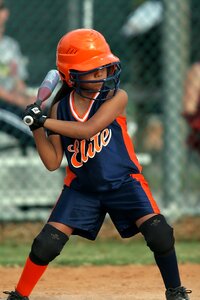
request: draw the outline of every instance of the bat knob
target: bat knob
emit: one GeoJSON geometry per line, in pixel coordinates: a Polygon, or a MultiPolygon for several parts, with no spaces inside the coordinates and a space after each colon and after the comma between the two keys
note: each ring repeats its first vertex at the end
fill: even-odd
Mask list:
{"type": "Polygon", "coordinates": [[[23,119],[24,124],[26,124],[28,126],[32,125],[34,122],[33,117],[31,116],[25,116],[23,119]]]}

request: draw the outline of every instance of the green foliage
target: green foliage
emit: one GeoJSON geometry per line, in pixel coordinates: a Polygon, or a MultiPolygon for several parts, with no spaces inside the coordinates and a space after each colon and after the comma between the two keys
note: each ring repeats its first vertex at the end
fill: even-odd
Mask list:
{"type": "MultiPolygon", "coordinates": [[[[77,237],[72,237],[60,256],[51,264],[63,266],[66,265],[70,266],[93,265],[116,265],[139,264],[154,264],[154,259],[152,253],[145,244],[143,240],[115,240],[117,239],[109,240],[98,240],[95,242],[88,241],[77,237]]],[[[8,266],[23,265],[30,250],[30,245],[24,244],[15,244],[6,242],[0,245],[0,265],[8,266]]],[[[192,241],[190,242],[177,242],[177,255],[180,263],[200,263],[200,254],[199,250],[200,246],[200,241],[192,241]]]]}

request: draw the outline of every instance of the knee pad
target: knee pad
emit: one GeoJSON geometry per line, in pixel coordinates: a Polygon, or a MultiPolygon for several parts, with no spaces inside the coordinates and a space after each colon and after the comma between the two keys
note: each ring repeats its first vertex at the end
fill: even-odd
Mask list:
{"type": "Polygon", "coordinates": [[[32,262],[33,262],[38,265],[46,265],[56,257],[59,255],[64,246],[68,240],[68,236],[56,228],[49,224],[46,224],[38,236],[34,239],[29,256],[32,262]]]}
{"type": "Polygon", "coordinates": [[[160,255],[164,255],[168,253],[174,249],[174,243],[173,228],[167,224],[167,223],[163,215],[156,215],[146,221],[141,225],[139,229],[140,231],[143,235],[146,241],[147,245],[155,254],[160,255]]]}

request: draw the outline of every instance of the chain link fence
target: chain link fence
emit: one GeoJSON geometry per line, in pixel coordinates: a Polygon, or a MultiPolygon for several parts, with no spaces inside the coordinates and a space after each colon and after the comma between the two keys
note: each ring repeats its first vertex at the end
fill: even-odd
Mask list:
{"type": "MultiPolygon", "coordinates": [[[[27,70],[28,76],[24,77],[29,95],[35,96],[39,85],[48,71],[55,68],[55,54],[57,42],[63,34],[72,29],[83,27],[91,27],[103,33],[110,44],[112,50],[122,61],[122,71],[121,86],[129,93],[128,116],[128,127],[145,174],[150,184],[153,194],[161,208],[169,218],[177,218],[183,215],[189,215],[200,214],[200,120],[200,76],[195,76],[196,82],[190,84],[191,94],[186,93],[188,74],[193,65],[200,68],[200,57],[199,53],[200,45],[199,33],[200,27],[200,2],[196,0],[155,0],[150,1],[134,0],[130,1],[116,0],[108,0],[103,3],[99,0],[57,0],[53,1],[45,0],[21,0],[15,1],[7,0],[5,4],[9,12],[4,34],[18,41],[22,53],[21,62],[27,70]],[[194,103],[193,108],[186,112],[189,103],[194,103]],[[195,119],[197,126],[194,128],[191,118],[195,119]]],[[[42,220],[47,217],[52,206],[55,202],[63,183],[64,173],[64,168],[58,171],[52,172],[47,171],[39,160],[31,134],[19,117],[18,108],[14,106],[8,109],[6,100],[1,95],[0,107],[0,220],[42,220]]],[[[11,56],[10,62],[5,55],[11,50],[7,46],[0,58],[0,79],[5,76],[6,64],[12,69],[8,76],[16,76],[16,71],[13,65],[15,58],[11,56]]]]}

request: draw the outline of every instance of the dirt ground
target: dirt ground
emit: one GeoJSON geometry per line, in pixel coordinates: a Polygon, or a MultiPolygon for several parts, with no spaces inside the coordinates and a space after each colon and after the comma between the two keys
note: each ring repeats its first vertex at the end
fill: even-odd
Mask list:
{"type": "MultiPolygon", "coordinates": [[[[164,288],[158,269],[154,266],[143,266],[131,265],[129,266],[106,266],[98,267],[90,266],[73,268],[69,267],[61,267],[59,268],[49,267],[35,288],[31,296],[31,300],[51,300],[55,299],[64,300],[98,300],[102,299],[107,300],[147,300],[165,300],[164,292],[164,288]]],[[[180,270],[183,284],[193,291],[191,295],[191,300],[200,300],[200,265],[192,265],[186,264],[180,266],[180,270]]],[[[14,268],[6,268],[0,267],[0,291],[13,289],[18,279],[22,269],[18,267],[14,268]]],[[[0,299],[7,299],[1,293],[0,299]]]]}

